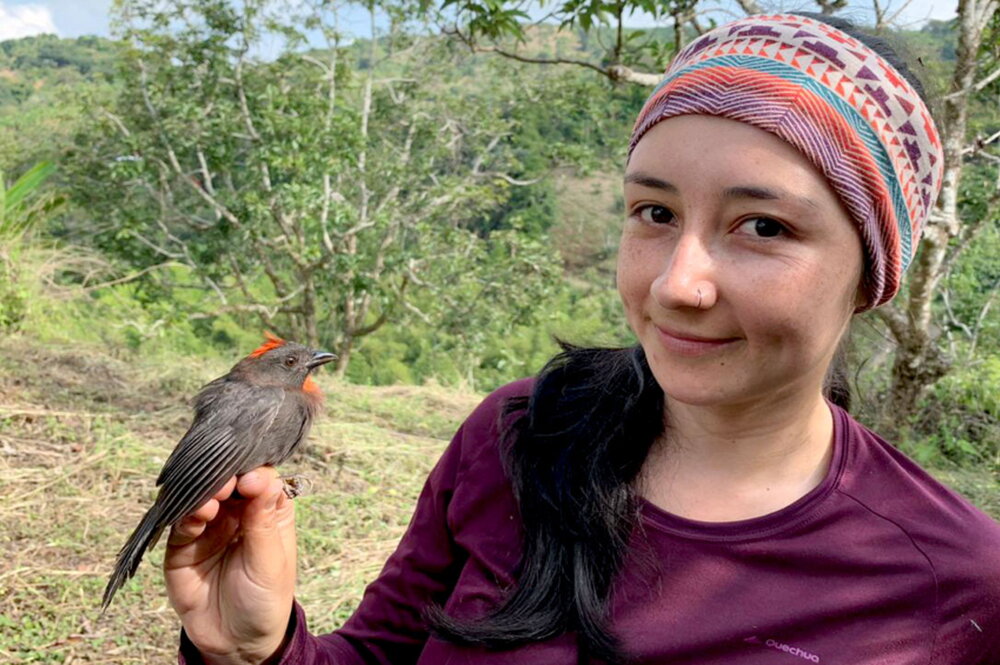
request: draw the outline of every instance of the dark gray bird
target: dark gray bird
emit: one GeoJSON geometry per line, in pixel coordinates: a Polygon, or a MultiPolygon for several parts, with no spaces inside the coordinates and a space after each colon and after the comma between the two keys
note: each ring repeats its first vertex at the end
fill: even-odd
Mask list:
{"type": "Polygon", "coordinates": [[[106,610],[117,590],[134,575],[145,551],[156,543],[164,529],[178,522],[217,493],[233,475],[241,475],[262,465],[277,465],[286,459],[307,436],[312,422],[322,403],[321,391],[310,375],[311,370],[336,358],[333,354],[313,349],[269,335],[266,342],[237,364],[225,375],[207,384],[195,398],[195,414],[192,424],[162,468],[156,483],[160,490],[154,504],[144,516],[121,550],[103,596],[102,612],[106,610]]]}

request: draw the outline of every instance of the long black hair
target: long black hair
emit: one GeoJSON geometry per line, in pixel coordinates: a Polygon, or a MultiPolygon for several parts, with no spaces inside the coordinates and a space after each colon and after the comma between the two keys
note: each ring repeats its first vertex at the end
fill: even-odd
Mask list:
{"type": "MultiPolygon", "coordinates": [[[[522,556],[514,588],[490,614],[475,621],[456,620],[433,606],[424,615],[435,636],[453,643],[505,650],[570,632],[577,634],[581,663],[593,656],[609,663],[627,662],[629,656],[609,628],[607,613],[611,589],[628,551],[629,541],[639,523],[639,504],[634,485],[650,449],[666,427],[664,394],[651,372],[642,348],[586,348],[567,345],[541,370],[530,396],[509,402],[503,422],[510,423],[504,435],[505,464],[519,507],[524,536],[522,556]]],[[[922,85],[884,40],[860,32],[846,20],[804,12],[796,12],[827,23],[865,43],[896,68],[924,96],[922,85]]],[[[843,348],[834,359],[826,380],[825,395],[835,404],[849,409],[850,394],[843,348]]]]}
{"type": "Polygon", "coordinates": [[[435,635],[452,642],[501,649],[551,638],[566,632],[577,632],[582,650],[612,663],[619,659],[620,646],[605,626],[607,598],[637,518],[637,502],[632,486],[650,447],[663,430],[664,395],[650,370],[641,348],[582,348],[568,345],[543,368],[529,397],[508,401],[506,415],[516,415],[505,435],[505,459],[522,520],[524,536],[522,559],[515,589],[490,616],[474,623],[456,621],[434,609],[427,615],[435,635]]]}

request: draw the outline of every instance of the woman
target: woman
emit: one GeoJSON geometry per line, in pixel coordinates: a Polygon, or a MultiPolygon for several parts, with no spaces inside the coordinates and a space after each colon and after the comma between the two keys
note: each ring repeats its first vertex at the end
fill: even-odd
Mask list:
{"type": "Polygon", "coordinates": [[[229,500],[237,479],[171,533],[165,565],[169,594],[184,626],[181,657],[189,663],[542,663],[615,662],[753,665],[780,663],[1000,665],[1000,526],[933,479],[824,396],[838,346],[854,313],[883,304],[893,297],[942,183],[939,137],[915,81],[890,52],[877,53],[849,33],[806,15],[753,16],[718,28],[691,43],[677,56],[636,122],[624,179],[627,214],[620,247],[618,285],[629,323],[640,341],[636,349],[567,349],[534,379],[511,384],[493,394],[467,419],[427,481],[408,531],[352,618],[335,634],[312,637],[293,598],[295,567],[293,509],[269,468],[239,478],[240,502],[229,500]]]}

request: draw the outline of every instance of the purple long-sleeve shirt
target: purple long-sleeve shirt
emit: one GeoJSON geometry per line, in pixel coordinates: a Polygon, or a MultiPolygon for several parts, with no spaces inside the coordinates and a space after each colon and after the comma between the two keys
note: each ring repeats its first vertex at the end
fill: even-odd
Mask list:
{"type": "MultiPolygon", "coordinates": [[[[681,518],[644,502],[641,527],[631,548],[641,565],[628,565],[613,591],[612,627],[638,663],[681,665],[769,665],[818,663],[842,665],[1000,665],[1000,525],[834,406],[834,452],[829,472],[820,485],[792,505],[763,517],[728,523],[704,523],[681,518]]],[[[577,644],[572,633],[504,653],[459,647],[428,637],[420,612],[429,602],[440,603],[454,617],[477,617],[498,601],[519,559],[520,539],[518,510],[500,460],[497,422],[504,399],[530,391],[530,379],[510,384],[489,396],[461,427],[426,482],[407,532],[377,579],[367,589],[359,608],[340,630],[319,637],[308,633],[303,609],[296,603],[282,665],[578,665],[577,644]]],[[[201,659],[183,634],[180,662],[193,665],[201,659]]]]}

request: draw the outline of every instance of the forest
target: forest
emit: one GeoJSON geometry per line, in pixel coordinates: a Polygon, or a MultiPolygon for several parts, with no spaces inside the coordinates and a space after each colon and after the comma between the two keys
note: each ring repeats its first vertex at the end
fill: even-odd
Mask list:
{"type": "MultiPolygon", "coordinates": [[[[447,0],[439,5],[390,0],[340,4],[267,0],[116,0],[112,38],[39,36],[0,42],[0,457],[4,466],[0,578],[0,624],[18,637],[0,637],[0,660],[7,662],[168,662],[176,629],[151,564],[130,587],[134,603],[111,611],[112,630],[98,621],[93,608],[117,543],[153,490],[152,478],[189,417],[185,400],[271,332],[338,354],[321,379],[331,396],[312,451],[298,461],[331,490],[305,500],[317,509],[346,516],[331,533],[308,516],[303,527],[303,565],[328,574],[302,593],[330,609],[313,617],[320,629],[341,622],[405,525],[422,478],[455,427],[483,393],[539,370],[564,342],[617,347],[632,344],[614,282],[617,244],[624,212],[620,180],[632,122],[674,52],[727,17],[709,2],[628,0],[548,3],[543,14],[504,0],[447,0]],[[42,496],[46,521],[22,525],[12,507],[42,496]],[[43,523],[48,534],[45,554],[30,547],[43,523]],[[632,27],[639,13],[654,27],[632,27]]],[[[892,304],[855,318],[848,352],[855,414],[986,509],[1000,517],[1000,54],[1000,12],[996,0],[963,3],[954,19],[899,27],[889,6],[859,7],[840,0],[820,0],[808,10],[855,19],[896,46],[923,82],[945,143],[947,183],[903,291],[892,304]]],[[[738,6],[750,14],[768,8],[748,0],[738,6]]]]}

